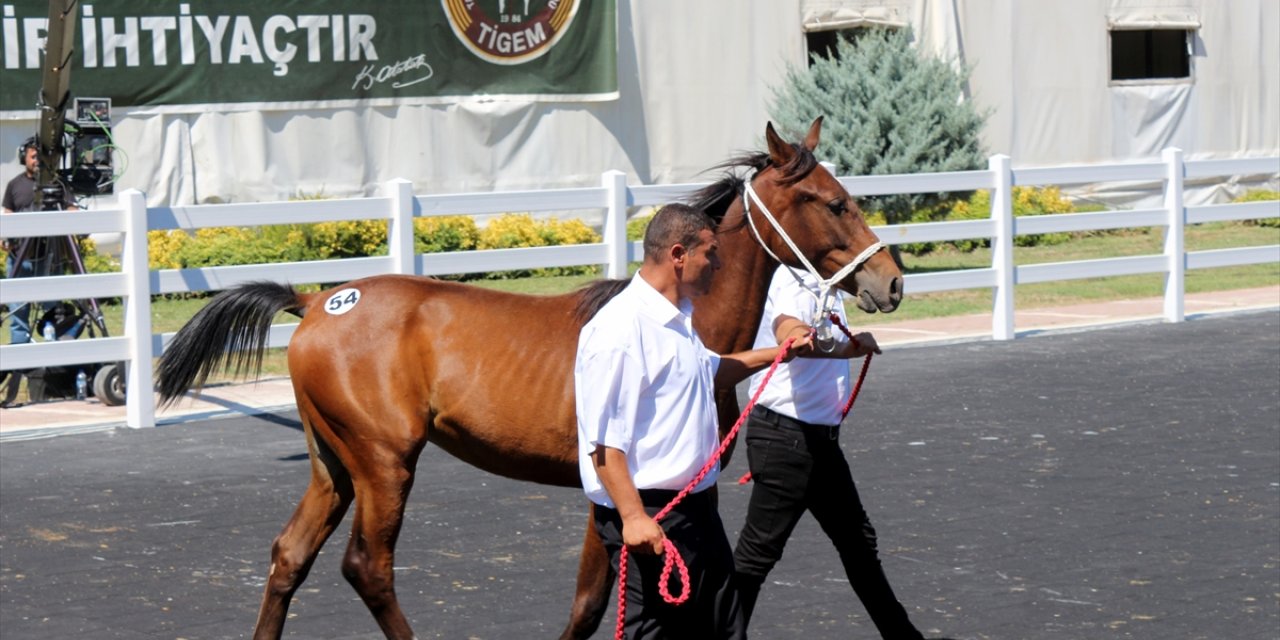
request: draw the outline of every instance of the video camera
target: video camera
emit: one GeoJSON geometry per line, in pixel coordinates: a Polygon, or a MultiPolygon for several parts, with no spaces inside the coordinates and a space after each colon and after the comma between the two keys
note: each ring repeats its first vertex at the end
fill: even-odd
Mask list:
{"type": "MultiPolygon", "coordinates": [[[[61,142],[56,146],[62,151],[56,171],[59,181],[77,196],[94,196],[112,193],[114,180],[112,154],[113,142],[111,136],[111,100],[107,98],[74,98],[73,118],[64,122],[61,142]]],[[[62,187],[58,185],[41,185],[43,202],[59,202],[62,187]]],[[[24,160],[27,148],[38,147],[38,138],[33,136],[18,149],[18,161],[20,165],[24,160]]]]}

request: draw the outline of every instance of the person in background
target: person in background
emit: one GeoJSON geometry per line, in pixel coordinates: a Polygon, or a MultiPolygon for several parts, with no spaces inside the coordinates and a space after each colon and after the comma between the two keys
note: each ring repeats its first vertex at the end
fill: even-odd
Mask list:
{"type": "MultiPolygon", "coordinates": [[[[37,173],[39,166],[37,140],[33,137],[24,142],[18,149],[18,158],[25,170],[7,184],[0,202],[0,212],[6,213],[35,211],[36,193],[38,188],[37,173]]],[[[3,240],[3,248],[6,253],[6,277],[11,278],[50,276],[53,259],[49,238],[3,240]],[[19,249],[25,245],[25,251],[21,263],[17,263],[19,249]]],[[[22,303],[10,312],[10,344],[22,344],[31,341],[30,317],[32,308],[32,303],[22,303]]],[[[58,187],[62,196],[58,206],[62,210],[78,210],[70,189],[60,183],[58,187]]],[[[48,305],[41,305],[41,315],[49,309],[48,305]]]]}
{"type": "MultiPolygon", "coordinates": [[[[885,640],[912,640],[922,638],[895,595],[878,560],[876,534],[865,511],[838,439],[843,406],[850,393],[850,359],[881,351],[870,333],[858,333],[852,342],[836,329],[828,343],[818,339],[803,356],[778,367],[748,418],[746,439],[749,467],[754,484],[745,521],[735,549],[736,580],[746,621],[750,621],[762,584],[782,555],[786,542],[805,511],[811,512],[836,548],[850,584],[885,640]]],[[[814,276],[778,267],[772,278],[754,347],[774,347],[789,338],[805,336],[824,323],[833,330],[825,314],[834,312],[846,323],[843,295],[837,291],[830,312],[819,309],[820,289],[814,276]]],[[[751,395],[758,391],[764,377],[758,373],[751,381],[751,395]]]]}

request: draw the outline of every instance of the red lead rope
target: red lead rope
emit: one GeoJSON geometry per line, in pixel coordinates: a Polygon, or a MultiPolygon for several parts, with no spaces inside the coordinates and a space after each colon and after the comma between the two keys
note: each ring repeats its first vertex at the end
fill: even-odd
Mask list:
{"type": "MultiPolygon", "coordinates": [[[[735,424],[724,438],[717,450],[691,482],[667,505],[653,517],[658,523],[697,486],[717,463],[732,442],[795,339],[790,337],[784,342],[756,392],[750,399],[735,424]]],[[[689,600],[691,589],[687,566],[673,543],[664,537],[664,565],[659,582],[659,592],[666,603],[680,605],[689,600]],[[668,585],[673,566],[679,570],[682,588],[680,596],[671,596],[668,585]]],[[[628,549],[624,543],[620,551],[617,617],[614,640],[625,640],[626,588],[628,549]]],[[[847,403],[843,409],[842,418],[848,414],[858,394],[872,358],[867,354],[858,380],[847,403]]],[[[852,340],[856,340],[834,312],[831,317],[834,324],[852,340]]],[[[744,484],[751,477],[749,472],[739,481],[744,484]]]]}
{"type": "MultiPolygon", "coordinates": [[[[840,420],[841,423],[852,409],[867,374],[872,357],[872,353],[868,353],[864,359],[859,376],[851,392],[850,396],[843,407],[840,420]]],[[[854,344],[858,344],[851,332],[843,323],[836,312],[830,315],[833,324],[838,327],[854,344]]],[[[750,482],[752,475],[749,471],[739,479],[738,484],[744,484],[750,482]]],[[[764,389],[764,383],[768,383],[766,378],[760,389],[764,389]]]]}

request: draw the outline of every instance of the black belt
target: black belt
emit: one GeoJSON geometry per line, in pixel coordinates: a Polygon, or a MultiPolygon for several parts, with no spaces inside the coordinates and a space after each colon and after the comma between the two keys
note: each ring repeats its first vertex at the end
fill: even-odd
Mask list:
{"type": "MultiPolygon", "coordinates": [[[[681,490],[653,489],[638,489],[642,504],[646,507],[665,507],[679,494],[681,490]]],[[[706,500],[710,500],[712,494],[708,489],[694,493],[689,493],[682,500],[681,505],[695,505],[706,500]]],[[[596,509],[606,512],[616,512],[616,508],[595,504],[596,509]]]]}
{"type": "Polygon", "coordinates": [[[758,404],[752,410],[751,418],[781,428],[800,430],[806,434],[815,435],[823,435],[833,440],[837,439],[839,432],[839,425],[823,425],[808,423],[777,412],[758,404]]]}

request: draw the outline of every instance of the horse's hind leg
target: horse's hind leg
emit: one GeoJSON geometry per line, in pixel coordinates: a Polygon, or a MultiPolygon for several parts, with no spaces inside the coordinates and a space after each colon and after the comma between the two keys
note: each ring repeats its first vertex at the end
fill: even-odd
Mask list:
{"type": "Polygon", "coordinates": [[[402,525],[404,509],[413,483],[417,454],[402,457],[388,451],[367,457],[366,473],[356,475],[356,506],[350,541],[342,565],[343,575],[354,588],[375,618],[387,639],[408,639],[414,636],[395,596],[393,566],[395,545],[402,525]]]}
{"type": "Polygon", "coordinates": [[[593,516],[589,511],[577,579],[577,586],[569,623],[561,635],[561,640],[576,640],[588,638],[596,631],[608,606],[608,598],[616,576],[604,547],[595,529],[593,516]]]}
{"type": "Polygon", "coordinates": [[[312,475],[308,486],[292,517],[274,542],[272,548],[272,562],[254,634],[255,640],[275,639],[280,637],[291,598],[306,577],[321,547],[341,521],[353,497],[352,485],[348,473],[329,449],[316,440],[308,426],[307,439],[311,447],[312,475]]]}

